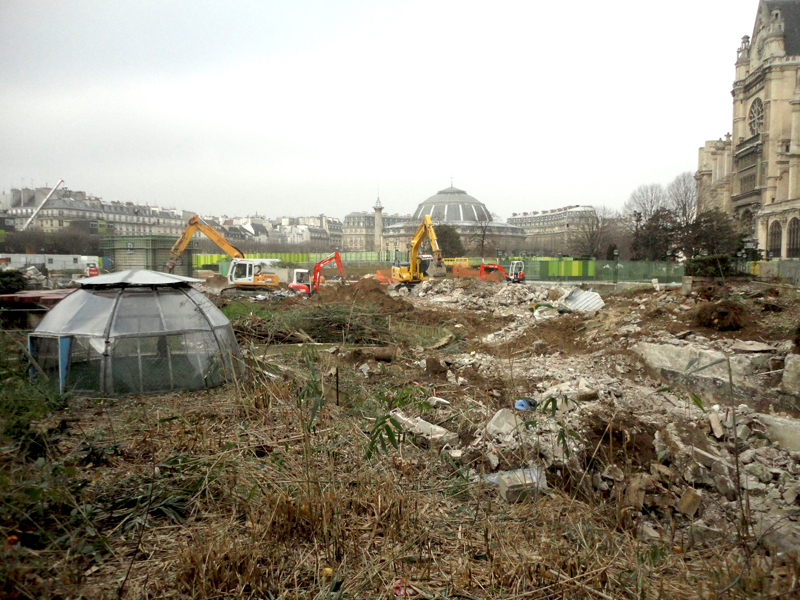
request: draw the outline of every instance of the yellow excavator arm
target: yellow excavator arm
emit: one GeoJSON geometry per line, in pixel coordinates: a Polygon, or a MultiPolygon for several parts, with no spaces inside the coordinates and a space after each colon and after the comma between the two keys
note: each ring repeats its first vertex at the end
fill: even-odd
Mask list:
{"type": "Polygon", "coordinates": [[[211,226],[204,222],[198,215],[194,215],[189,221],[181,236],[175,243],[170,252],[170,257],[166,267],[166,272],[172,273],[174,268],[194,234],[198,230],[204,234],[232,258],[237,259],[244,258],[244,254],[211,226]]]}
{"type": "Polygon", "coordinates": [[[429,215],[425,215],[409,244],[409,263],[408,267],[398,265],[392,268],[392,278],[401,283],[410,284],[418,283],[432,277],[444,277],[446,273],[446,268],[442,259],[442,253],[438,243],[434,227],[429,215]],[[432,264],[427,265],[426,268],[422,268],[419,253],[422,243],[426,238],[429,240],[433,256],[432,264]]]}

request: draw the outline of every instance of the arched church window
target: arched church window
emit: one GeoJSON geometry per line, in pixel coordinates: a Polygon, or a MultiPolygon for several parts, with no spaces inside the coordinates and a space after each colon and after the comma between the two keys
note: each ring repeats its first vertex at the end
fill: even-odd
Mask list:
{"type": "Polygon", "coordinates": [[[768,252],[772,253],[772,258],[781,258],[782,228],[779,221],[774,221],[769,225],[768,236],[768,252]]]}
{"type": "Polygon", "coordinates": [[[749,113],[749,127],[751,135],[754,136],[762,131],[764,119],[764,108],[762,100],[760,98],[756,98],[751,105],[749,113]]]}
{"type": "Polygon", "coordinates": [[[790,220],[787,233],[788,237],[787,254],[787,258],[800,258],[800,219],[796,218],[790,220]]]}

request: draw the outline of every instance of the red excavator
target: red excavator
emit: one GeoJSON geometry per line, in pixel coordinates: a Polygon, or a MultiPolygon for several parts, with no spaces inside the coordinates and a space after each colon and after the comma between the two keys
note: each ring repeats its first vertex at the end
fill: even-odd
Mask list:
{"type": "Polygon", "coordinates": [[[523,261],[512,261],[510,268],[510,273],[507,273],[503,267],[499,264],[493,263],[482,263],[480,267],[479,276],[480,280],[484,281],[486,276],[495,273],[499,273],[505,281],[515,283],[520,283],[524,282],[524,265],[523,261]]]}
{"type": "Polygon", "coordinates": [[[293,280],[288,287],[298,293],[304,293],[310,296],[319,291],[319,286],[321,279],[321,269],[325,266],[335,261],[338,271],[343,281],[345,278],[343,266],[338,250],[316,263],[313,270],[313,273],[309,280],[309,271],[306,269],[295,269],[294,273],[293,280]]]}

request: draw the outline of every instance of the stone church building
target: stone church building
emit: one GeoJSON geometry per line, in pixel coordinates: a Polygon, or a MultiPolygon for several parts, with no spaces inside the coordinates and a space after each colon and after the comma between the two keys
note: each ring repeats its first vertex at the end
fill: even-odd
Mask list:
{"type": "Polygon", "coordinates": [[[800,258],[800,0],[760,0],[752,36],[744,36],[737,53],[735,82],[732,89],[733,105],[732,132],[723,139],[708,142],[700,148],[697,177],[699,203],[705,208],[717,207],[730,214],[749,235],[752,243],[774,258],[800,258]]]}

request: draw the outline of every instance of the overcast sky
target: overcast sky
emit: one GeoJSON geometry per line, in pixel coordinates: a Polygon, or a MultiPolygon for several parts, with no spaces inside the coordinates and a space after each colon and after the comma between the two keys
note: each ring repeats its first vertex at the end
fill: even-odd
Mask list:
{"type": "Polygon", "coordinates": [[[192,210],[207,214],[293,216],[323,213],[341,218],[350,211],[369,210],[379,193],[387,213],[411,213],[418,203],[453,182],[506,219],[511,213],[579,204],[620,206],[639,183],[668,182],[682,171],[696,171],[698,147],[730,131],[735,57],[742,36],[751,34],[758,0],[587,1],[291,0],[218,1],[0,0],[0,189],[65,182],[68,188],[115,200],[192,210]]]}

